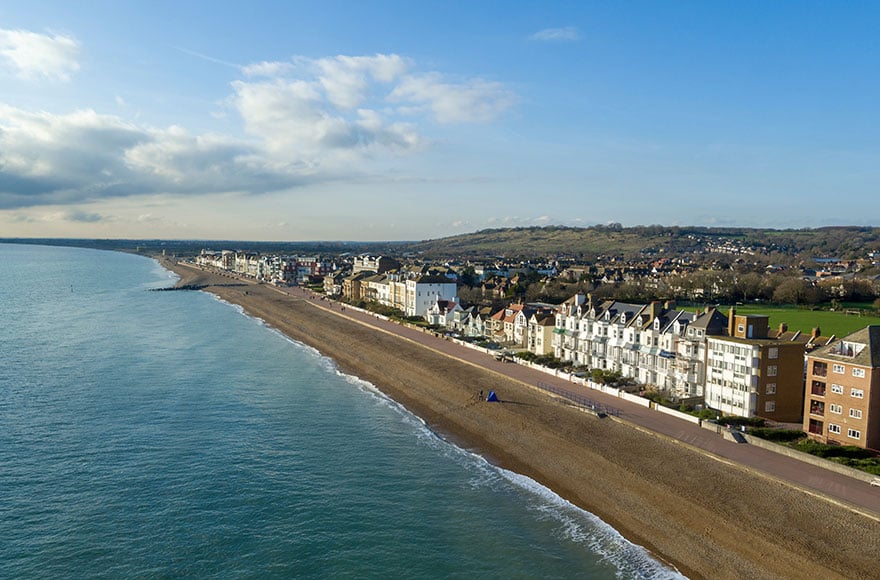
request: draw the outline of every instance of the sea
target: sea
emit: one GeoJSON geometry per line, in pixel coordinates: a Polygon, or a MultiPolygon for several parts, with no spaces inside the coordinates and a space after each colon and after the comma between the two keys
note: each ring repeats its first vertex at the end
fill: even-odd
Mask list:
{"type": "Polygon", "coordinates": [[[334,362],[209,294],[195,291],[151,291],[173,285],[176,277],[148,257],[79,248],[0,244],[0,578],[143,578],[176,577],[251,578],[682,578],[679,574],[599,520],[526,477],[490,465],[484,459],[437,436],[422,421],[364,381],[340,372],[334,362]]]}

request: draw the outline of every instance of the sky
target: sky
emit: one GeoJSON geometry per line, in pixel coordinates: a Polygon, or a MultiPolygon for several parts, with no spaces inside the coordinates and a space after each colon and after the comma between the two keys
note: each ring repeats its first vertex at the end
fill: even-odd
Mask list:
{"type": "Polygon", "coordinates": [[[422,240],[498,227],[608,224],[795,228],[880,223],[880,1],[735,1],[352,1],[28,1],[0,0],[0,237],[148,238],[225,240],[422,240]]]}

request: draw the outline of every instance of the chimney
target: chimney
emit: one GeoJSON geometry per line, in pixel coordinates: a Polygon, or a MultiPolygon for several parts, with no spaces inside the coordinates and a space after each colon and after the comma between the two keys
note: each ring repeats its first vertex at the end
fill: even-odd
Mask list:
{"type": "Polygon", "coordinates": [[[780,324],[779,329],[779,335],[781,335],[785,333],[788,329],[788,328],[787,324],[783,322],[783,323],[780,324]]]}
{"type": "Polygon", "coordinates": [[[735,322],[736,312],[735,308],[731,307],[729,311],[728,320],[728,336],[734,336],[735,322]]]}
{"type": "Polygon", "coordinates": [[[818,327],[813,328],[811,332],[811,341],[814,340],[820,336],[821,336],[821,332],[820,327],[816,326],[818,327]]]}
{"type": "Polygon", "coordinates": [[[672,309],[675,305],[675,301],[673,300],[668,300],[664,302],[664,310],[668,310],[672,309]]]}

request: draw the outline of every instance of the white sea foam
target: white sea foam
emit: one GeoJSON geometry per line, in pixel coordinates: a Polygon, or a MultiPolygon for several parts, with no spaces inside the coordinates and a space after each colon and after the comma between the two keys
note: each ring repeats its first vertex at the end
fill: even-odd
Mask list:
{"type": "Polygon", "coordinates": [[[159,279],[156,281],[147,283],[145,287],[149,289],[170,287],[177,283],[181,278],[177,273],[164,267],[159,261],[154,259],[154,271],[159,279]]]}
{"type": "Polygon", "coordinates": [[[504,478],[516,486],[530,493],[536,499],[535,503],[529,507],[545,517],[556,521],[561,525],[560,532],[562,537],[585,545],[618,568],[618,577],[631,577],[659,579],[677,579],[686,578],[680,572],[658,561],[644,548],[627,540],[618,531],[594,514],[578,507],[529,477],[501,468],[496,468],[504,478]]]}
{"type": "Polygon", "coordinates": [[[558,522],[560,538],[584,545],[613,565],[618,571],[618,577],[670,580],[685,578],[681,573],[656,559],[644,548],[627,540],[618,531],[594,514],[578,507],[543,485],[524,475],[492,465],[482,456],[453,444],[430,429],[425,421],[380,391],[375,385],[358,377],[341,372],[330,358],[322,357],[338,375],[398,413],[405,422],[416,428],[415,432],[419,440],[433,449],[441,451],[444,456],[453,458],[463,464],[474,476],[471,480],[471,485],[494,487],[503,480],[528,493],[534,499],[534,503],[528,506],[541,519],[549,519],[558,522]]]}

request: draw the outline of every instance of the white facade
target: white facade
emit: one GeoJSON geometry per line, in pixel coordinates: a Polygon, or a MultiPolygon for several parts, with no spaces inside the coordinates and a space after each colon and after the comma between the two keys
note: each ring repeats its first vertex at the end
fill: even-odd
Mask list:
{"type": "Polygon", "coordinates": [[[759,380],[759,348],[756,346],[710,337],[707,341],[707,367],[704,398],[707,405],[726,414],[740,416],[753,416],[757,405],[757,391],[759,380]]]}
{"type": "Polygon", "coordinates": [[[652,385],[679,398],[697,397],[703,394],[703,373],[707,323],[713,321],[716,327],[721,328],[714,310],[699,314],[673,309],[670,305],[657,302],[646,304],[632,304],[609,301],[599,305],[573,300],[564,304],[557,316],[553,337],[554,354],[558,358],[591,368],[620,372],[622,376],[633,379],[642,384],[652,385]]]}
{"type": "Polygon", "coordinates": [[[408,316],[415,316],[424,317],[432,305],[438,300],[444,300],[457,301],[457,290],[455,282],[444,281],[440,278],[424,278],[406,280],[406,300],[404,313],[408,316]]]}

